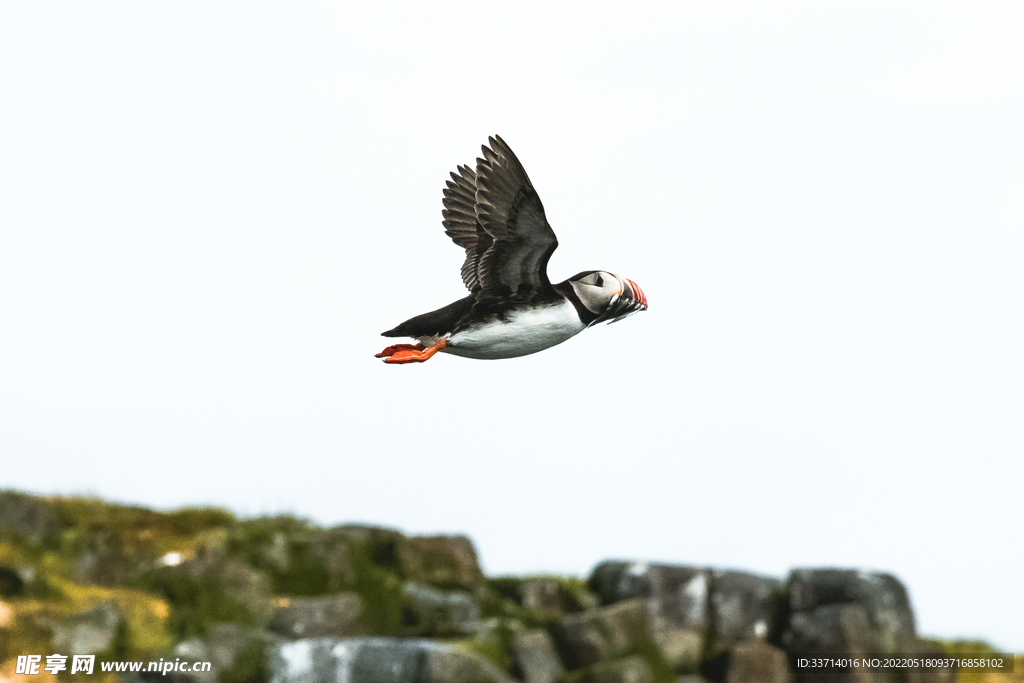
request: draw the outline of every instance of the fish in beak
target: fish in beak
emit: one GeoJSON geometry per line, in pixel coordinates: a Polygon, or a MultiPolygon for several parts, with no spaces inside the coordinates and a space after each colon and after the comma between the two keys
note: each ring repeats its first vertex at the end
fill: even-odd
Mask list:
{"type": "Polygon", "coordinates": [[[634,282],[626,278],[616,276],[620,285],[620,291],[613,295],[606,308],[594,321],[591,325],[605,322],[612,323],[620,321],[634,314],[648,309],[647,299],[641,288],[634,282]]]}

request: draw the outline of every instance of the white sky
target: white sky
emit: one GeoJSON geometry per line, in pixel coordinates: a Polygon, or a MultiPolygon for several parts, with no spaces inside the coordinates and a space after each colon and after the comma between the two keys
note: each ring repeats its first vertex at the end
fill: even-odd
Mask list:
{"type": "Polygon", "coordinates": [[[602,558],[637,558],[784,574],[792,567],[835,565],[892,571],[908,585],[924,635],[984,637],[999,647],[1023,651],[1020,525],[1024,440],[1024,4],[1005,3],[691,3],[674,9],[556,9],[547,4],[243,3],[32,3],[0,4],[0,486],[40,493],[87,494],[158,507],[213,503],[246,515],[289,511],[328,524],[359,520],[420,532],[467,532],[489,573],[586,572],[602,558]],[[634,278],[649,296],[651,311],[531,357],[499,362],[440,356],[421,366],[386,367],[371,356],[387,344],[378,332],[465,295],[458,273],[463,256],[440,227],[442,182],[496,132],[512,145],[537,187],[562,245],[549,263],[553,281],[596,267],[634,278]]]}

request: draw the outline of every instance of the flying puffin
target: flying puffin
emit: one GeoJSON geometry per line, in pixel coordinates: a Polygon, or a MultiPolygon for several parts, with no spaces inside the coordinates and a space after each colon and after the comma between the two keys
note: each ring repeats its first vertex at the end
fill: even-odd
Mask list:
{"type": "Polygon", "coordinates": [[[443,227],[452,240],[467,251],[461,275],[470,295],[444,307],[407,320],[381,336],[415,338],[420,343],[391,345],[375,356],[393,364],[424,362],[439,351],[468,358],[489,359],[510,358],[531,354],[559,344],[598,322],[616,322],[647,308],[646,295],[632,280],[601,270],[584,271],[563,282],[552,285],[546,273],[547,262],[559,243],[546,219],[542,203],[519,160],[501,137],[489,137],[490,147],[482,146],[483,158],[477,158],[476,172],[463,164],[444,189],[443,227]]]}

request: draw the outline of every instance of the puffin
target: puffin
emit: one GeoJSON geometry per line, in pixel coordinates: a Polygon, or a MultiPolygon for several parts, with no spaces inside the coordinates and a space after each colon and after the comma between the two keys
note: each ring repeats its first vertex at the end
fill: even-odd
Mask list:
{"type": "Polygon", "coordinates": [[[560,283],[550,283],[546,266],[558,243],[538,195],[518,158],[500,136],[489,137],[474,170],[465,165],[457,166],[443,192],[442,224],[447,235],[467,253],[460,273],[469,295],[444,307],[406,320],[381,336],[414,338],[419,343],[390,345],[374,356],[389,364],[423,363],[439,352],[475,359],[507,359],[532,354],[556,345],[597,324],[617,322],[649,307],[645,294],[634,281],[604,270],[586,270],[560,283]]]}

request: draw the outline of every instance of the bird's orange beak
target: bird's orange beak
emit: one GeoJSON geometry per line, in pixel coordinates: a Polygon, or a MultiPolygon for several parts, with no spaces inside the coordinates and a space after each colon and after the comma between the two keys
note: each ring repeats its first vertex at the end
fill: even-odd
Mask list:
{"type": "Polygon", "coordinates": [[[624,319],[629,316],[641,311],[647,310],[648,304],[646,296],[640,287],[633,281],[617,276],[622,286],[622,290],[614,295],[606,308],[591,325],[603,322],[613,323],[624,319]]]}
{"type": "Polygon", "coordinates": [[[631,291],[631,298],[643,306],[643,310],[647,310],[648,306],[648,301],[643,291],[636,283],[631,280],[624,278],[631,291]]]}

